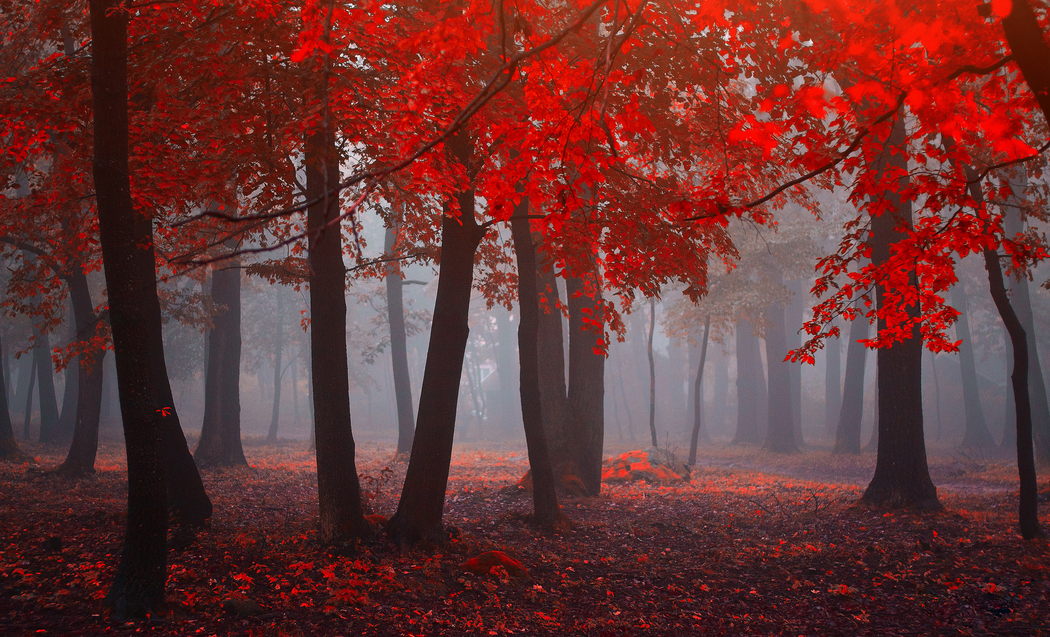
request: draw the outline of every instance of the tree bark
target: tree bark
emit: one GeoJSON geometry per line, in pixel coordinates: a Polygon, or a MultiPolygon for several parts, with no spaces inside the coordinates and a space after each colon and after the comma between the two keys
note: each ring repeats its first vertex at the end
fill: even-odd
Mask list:
{"type": "Polygon", "coordinates": [[[311,134],[307,142],[305,200],[318,202],[308,208],[311,365],[312,386],[321,540],[330,543],[341,539],[366,537],[371,531],[363,516],[360,487],[355,458],[355,443],[352,435],[349,390],[346,325],[345,268],[343,263],[339,197],[330,191],[340,180],[335,135],[325,130],[311,134]]]}
{"type": "Polygon", "coordinates": [[[31,362],[28,367],[30,371],[25,398],[25,403],[23,427],[23,439],[28,441],[30,440],[32,413],[32,404],[33,394],[36,382],[37,372],[37,358],[30,354],[31,362]]]}
{"type": "Polygon", "coordinates": [[[603,327],[601,284],[597,265],[592,263],[592,269],[566,280],[566,291],[569,316],[569,351],[568,400],[572,416],[573,438],[579,451],[577,457],[580,478],[588,495],[597,496],[600,492],[604,437],[604,369],[605,357],[599,348],[603,327]]]}
{"type": "MultiPolygon", "coordinates": [[[[784,331],[786,350],[795,350],[801,347],[801,335],[799,331],[802,326],[804,314],[805,296],[801,279],[788,282],[787,286],[792,294],[791,301],[784,310],[785,327],[784,331]]],[[[801,377],[802,365],[798,363],[787,363],[792,423],[796,445],[800,446],[804,445],[804,438],[802,430],[802,382],[801,377]]]]}
{"type": "MultiPolygon", "coordinates": [[[[924,438],[921,387],[922,338],[915,327],[907,339],[878,350],[878,449],[875,473],[860,501],[870,505],[926,509],[941,509],[935,487],[929,475],[924,438]]],[[[902,175],[898,187],[885,193],[890,209],[871,219],[871,262],[878,267],[889,259],[893,243],[900,240],[912,223],[912,205],[900,196],[907,186],[907,162],[902,152],[906,139],[903,115],[898,117],[886,142],[886,150],[873,168],[881,173],[891,170],[902,175]]],[[[876,293],[880,309],[885,306],[887,289],[877,284],[876,293]]],[[[917,315],[918,309],[914,306],[905,309],[912,318],[917,315]]],[[[879,331],[888,328],[885,319],[879,319],[879,331]]],[[[918,285],[913,271],[909,280],[911,285],[918,285]]]]}
{"type": "MultiPolygon", "coordinates": [[[[703,375],[707,354],[711,320],[711,315],[707,314],[705,318],[704,333],[701,349],[700,358],[693,386],[693,422],[688,465],[695,466],[698,445],[703,427],[702,416],[702,385],[703,375]]],[[[705,429],[703,433],[705,442],[710,442],[710,437],[705,429]]]]}
{"type": "MultiPolygon", "coordinates": [[[[451,204],[445,203],[442,224],[441,256],[431,335],[421,391],[414,440],[402,493],[397,510],[388,525],[388,531],[395,542],[404,548],[424,541],[442,543],[446,540],[442,522],[443,508],[451,458],[458,400],[465,350],[469,334],[468,318],[473,276],[474,256],[486,229],[476,223],[474,193],[471,186],[455,194],[459,205],[459,218],[453,218],[451,204]]],[[[470,173],[473,162],[472,142],[463,131],[453,136],[446,144],[452,156],[470,173]]]]}
{"type": "Polygon", "coordinates": [[[7,378],[7,373],[0,373],[0,383],[4,383],[0,388],[0,461],[21,461],[24,457],[18,446],[13,429],[8,405],[7,378]]]}
{"type": "Polygon", "coordinates": [[[518,274],[519,311],[518,344],[520,371],[520,390],[522,414],[533,484],[534,517],[538,524],[551,529],[563,520],[558,502],[554,471],[544,429],[539,372],[539,319],[540,313],[536,272],[537,268],[536,250],[529,225],[529,220],[523,217],[528,213],[528,200],[524,199],[516,208],[511,224],[518,274]]]}
{"type": "Polygon", "coordinates": [[[989,430],[980,400],[973,345],[968,322],[968,298],[960,280],[952,289],[952,301],[956,310],[960,312],[956,325],[956,337],[961,340],[959,351],[960,357],[960,366],[965,412],[965,431],[961,446],[965,448],[986,447],[995,446],[995,442],[989,430]]]}
{"type": "Polygon", "coordinates": [[[868,338],[870,324],[867,318],[861,315],[851,321],[847,349],[847,359],[842,401],[837,421],[834,454],[859,454],[861,450],[861,434],[864,398],[867,349],[860,341],[868,338]]]}
{"type": "Polygon", "coordinates": [[[54,380],[54,367],[51,355],[50,335],[41,333],[38,338],[37,345],[33,350],[33,354],[36,364],[40,421],[39,438],[40,443],[50,445],[68,444],[69,439],[64,439],[59,429],[59,415],[54,380]]]}
{"type": "Polygon", "coordinates": [[[986,249],[983,253],[993,299],[1010,335],[1014,360],[1011,381],[1014,392],[1017,429],[1017,459],[1019,475],[1019,527],[1023,538],[1027,540],[1044,537],[1038,523],[1037,482],[1033,444],[1031,409],[1028,388],[1028,348],[1026,333],[1010,303],[1005,287],[998,255],[992,251],[986,249]]]}
{"type": "Polygon", "coordinates": [[[240,294],[241,282],[239,260],[235,259],[217,265],[213,270],[211,299],[218,312],[213,318],[208,341],[204,413],[200,439],[193,457],[200,467],[223,467],[247,465],[242,446],[240,431],[240,398],[239,389],[241,354],[241,305],[240,294]]]}
{"type": "Polygon", "coordinates": [[[650,382],[649,387],[649,426],[651,437],[651,443],[653,448],[659,448],[655,424],[656,400],[655,402],[656,387],[655,362],[653,352],[653,341],[655,329],[655,299],[650,299],[650,322],[647,343],[647,354],[649,366],[649,378],[650,382]]]}
{"type": "MultiPolygon", "coordinates": [[[[398,438],[396,456],[400,458],[407,458],[411,451],[414,432],[414,420],[411,384],[407,353],[407,333],[404,314],[403,287],[403,280],[396,267],[392,264],[387,266],[385,277],[393,379],[398,421],[398,438]]],[[[396,257],[396,242],[397,230],[394,224],[386,229],[384,253],[389,257],[396,257]]]]}
{"type": "Polygon", "coordinates": [[[841,337],[828,340],[825,345],[825,435],[830,437],[835,435],[837,422],[842,405],[842,378],[841,357],[842,341],[841,337]]]}
{"type": "MultiPolygon", "coordinates": [[[[103,364],[106,354],[104,350],[77,357],[77,390],[76,407],[72,441],[65,461],[55,471],[67,475],[83,475],[93,473],[97,452],[103,390],[103,364]]],[[[95,313],[86,276],[81,269],[76,268],[66,276],[74,318],[75,338],[82,341],[82,347],[87,347],[100,319],[95,313]]]]}
{"type": "Polygon", "coordinates": [[[271,415],[271,421],[268,429],[267,442],[273,444],[278,442],[278,431],[280,416],[280,409],[282,389],[282,383],[284,368],[282,364],[282,357],[284,346],[284,327],[285,311],[283,295],[279,293],[277,304],[277,322],[274,337],[274,363],[273,386],[273,397],[271,415]]]}
{"type": "Polygon", "coordinates": [[[738,408],[737,427],[732,444],[757,444],[762,442],[764,435],[760,405],[766,403],[768,398],[765,377],[762,367],[759,349],[759,338],[754,334],[748,321],[740,317],[736,323],[737,387],[738,408]]]}
{"type": "Polygon", "coordinates": [[[766,356],[768,372],[768,425],[764,448],[777,453],[795,453],[799,451],[795,435],[791,389],[790,364],[785,359],[788,350],[785,335],[785,308],[780,304],[767,307],[765,313],[766,323],[765,336],[766,356]]]}
{"type": "Polygon", "coordinates": [[[565,344],[563,337],[563,315],[558,303],[560,299],[558,280],[548,263],[547,267],[537,265],[538,292],[544,296],[546,303],[541,304],[538,325],[538,359],[543,423],[556,472],[560,478],[566,466],[572,464],[573,459],[567,439],[571,417],[567,394],[565,344]]]}
{"type": "Polygon", "coordinates": [[[1005,35],[1015,61],[1028,85],[1033,92],[1045,118],[1050,122],[1050,47],[1044,37],[1043,30],[1028,0],[1012,0],[1010,13],[1001,20],[1005,35]]]}
{"type": "Polygon", "coordinates": [[[93,172],[99,223],[99,234],[108,293],[128,466],[128,508],[126,530],[120,563],[106,599],[116,619],[145,618],[161,604],[164,592],[166,563],[165,541],[167,518],[164,467],[161,456],[161,422],[175,407],[158,401],[153,358],[159,353],[149,345],[161,336],[160,310],[157,298],[151,220],[135,212],[131,197],[128,155],[127,13],[115,0],[90,0],[91,42],[91,73],[94,143],[93,172]]]}

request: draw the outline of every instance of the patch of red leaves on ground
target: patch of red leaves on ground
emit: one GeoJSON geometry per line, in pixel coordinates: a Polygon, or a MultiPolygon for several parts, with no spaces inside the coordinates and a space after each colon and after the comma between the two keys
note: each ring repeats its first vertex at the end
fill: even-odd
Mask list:
{"type": "MultiPolygon", "coordinates": [[[[517,481],[528,466],[520,452],[463,451],[456,455],[446,503],[450,542],[403,555],[387,542],[326,548],[316,540],[316,480],[312,457],[299,442],[280,446],[247,448],[253,467],[202,474],[215,504],[215,520],[192,547],[170,554],[166,609],[147,622],[113,623],[101,603],[114,574],[122,539],[126,488],[119,448],[104,448],[98,475],[81,481],[51,476],[30,465],[0,465],[0,505],[5,513],[0,544],[0,634],[95,634],[380,635],[543,634],[604,636],[650,634],[928,634],[932,632],[1049,634],[1050,552],[1046,541],[1024,542],[1015,531],[1016,487],[988,482],[986,467],[970,484],[962,474],[940,492],[946,509],[938,514],[872,510],[853,505],[862,488],[847,470],[835,481],[828,454],[810,453],[789,459],[771,458],[781,474],[803,473],[817,462],[822,481],[770,474],[739,466],[762,452],[733,450],[701,461],[688,482],[608,484],[601,497],[563,500],[574,529],[548,536],[529,524],[530,498],[499,492],[517,481]]],[[[395,507],[404,465],[383,472],[390,450],[365,448],[360,464],[374,512],[389,515],[395,507]]],[[[44,466],[58,464],[59,455],[32,448],[44,466]]]]}

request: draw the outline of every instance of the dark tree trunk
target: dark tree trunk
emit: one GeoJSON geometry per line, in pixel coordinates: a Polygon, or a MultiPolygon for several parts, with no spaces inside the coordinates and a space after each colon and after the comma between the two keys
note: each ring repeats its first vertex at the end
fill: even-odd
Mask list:
{"type": "Polygon", "coordinates": [[[647,341],[647,354],[649,366],[649,425],[652,447],[659,448],[655,423],[656,401],[655,402],[656,388],[655,360],[653,353],[653,341],[655,329],[655,299],[650,299],[650,322],[647,341]]]}
{"type": "MultiPolygon", "coordinates": [[[[0,381],[4,385],[0,387],[0,461],[21,461],[24,457],[17,444],[10,416],[8,402],[7,381],[8,375],[0,372],[0,381]]],[[[0,356],[0,364],[6,362],[0,356]]]]}
{"type": "MultiPolygon", "coordinates": [[[[805,301],[806,297],[801,280],[788,282],[787,287],[792,293],[791,303],[784,309],[785,328],[784,332],[787,350],[795,350],[801,347],[801,335],[799,331],[803,322],[805,301]]],[[[787,363],[789,383],[791,415],[795,441],[798,446],[804,445],[804,438],[802,430],[802,382],[801,378],[802,366],[798,363],[787,363]]]]}
{"type": "Polygon", "coordinates": [[[842,407],[842,377],[841,360],[842,338],[834,338],[827,341],[825,345],[826,358],[825,377],[825,434],[829,437],[835,436],[839,413],[842,407]]]}
{"type": "MultiPolygon", "coordinates": [[[[388,265],[385,274],[393,381],[395,394],[398,422],[398,438],[396,456],[400,458],[407,458],[411,451],[414,431],[414,419],[410,377],[407,353],[407,333],[404,314],[403,287],[403,279],[394,265],[388,265]]],[[[385,246],[385,254],[389,257],[396,257],[396,227],[392,225],[386,229],[385,246]]]]}
{"type": "Polygon", "coordinates": [[[1003,29],[1015,61],[1028,85],[1033,92],[1045,118],[1050,122],[1050,49],[1044,37],[1043,30],[1028,0],[1012,0],[1010,14],[1001,20],[1003,29]]]}
{"type": "MultiPolygon", "coordinates": [[[[1006,354],[1006,373],[1007,377],[1003,435],[1000,442],[1000,447],[1013,448],[1016,446],[1016,409],[1013,390],[1008,378],[1012,372],[1014,363],[1009,335],[1004,326],[1005,337],[1004,342],[1006,354]]],[[[1029,384],[1031,384],[1031,377],[1029,374],[1029,384]]],[[[1009,290],[1013,286],[1007,286],[1009,290]]]]}
{"type": "Polygon", "coordinates": [[[160,309],[157,297],[151,220],[135,213],[131,195],[128,157],[127,34],[128,13],[114,0],[90,0],[91,40],[91,74],[94,142],[93,173],[99,224],[99,233],[109,299],[111,324],[126,445],[128,476],[128,507],[125,538],[119,566],[106,600],[116,619],[145,618],[162,603],[165,583],[167,514],[164,467],[161,450],[161,423],[175,408],[158,400],[154,358],[164,353],[150,346],[161,341],[160,309]]]}
{"type": "MultiPolygon", "coordinates": [[[[81,475],[95,473],[94,465],[97,453],[103,388],[103,365],[106,352],[102,351],[77,357],[77,392],[75,417],[72,441],[66,459],[55,471],[68,475],[81,475]]],[[[95,313],[86,276],[76,267],[66,278],[69,288],[75,328],[75,338],[86,346],[95,332],[99,318],[95,313]]]]}
{"type": "Polygon", "coordinates": [[[33,355],[36,363],[40,420],[39,441],[44,444],[53,445],[68,444],[70,439],[63,439],[59,427],[59,417],[56,392],[54,382],[54,369],[51,353],[50,340],[48,334],[41,334],[33,351],[33,355]]]}
{"type": "Polygon", "coordinates": [[[841,408],[837,419],[836,438],[834,454],[859,454],[861,450],[861,434],[864,398],[867,349],[860,341],[868,338],[870,324],[865,316],[860,315],[851,322],[848,339],[846,368],[841,408]]]}
{"type": "MultiPolygon", "coordinates": [[[[16,361],[19,361],[17,365],[17,377],[11,391],[9,405],[13,408],[26,402],[26,393],[31,394],[30,386],[35,387],[35,368],[33,356],[29,355],[18,358],[11,359],[11,364],[14,365],[16,361]]],[[[29,438],[28,429],[23,422],[23,439],[28,440],[29,438]]],[[[14,371],[9,371],[9,376],[14,377],[14,371]]]]}
{"type": "Polygon", "coordinates": [[[768,371],[768,426],[764,445],[765,449],[778,453],[795,453],[799,451],[795,437],[793,417],[794,410],[791,401],[791,380],[789,370],[791,366],[785,359],[788,350],[785,335],[785,308],[778,304],[767,308],[765,312],[766,324],[765,334],[766,356],[768,371]]]}
{"type": "MultiPolygon", "coordinates": [[[[442,517],[451,458],[460,383],[462,378],[464,354],[469,334],[468,320],[475,252],[486,230],[475,221],[474,190],[469,187],[455,194],[459,205],[459,219],[451,218],[452,206],[446,202],[442,220],[442,236],[437,295],[434,308],[432,328],[418,409],[418,416],[410,459],[398,508],[388,526],[390,535],[399,546],[406,547],[425,541],[445,542],[442,517]]],[[[471,172],[473,161],[472,142],[463,131],[448,140],[446,146],[461,165],[471,172]]]]}
{"type": "Polygon", "coordinates": [[[32,404],[33,394],[36,382],[37,372],[37,357],[30,355],[31,361],[29,365],[30,372],[25,397],[25,403],[23,427],[23,440],[30,440],[32,414],[32,404]]]}
{"type": "Polygon", "coordinates": [[[707,431],[703,429],[702,414],[703,399],[702,390],[703,374],[707,355],[711,318],[709,313],[705,319],[704,331],[699,362],[693,385],[692,399],[693,409],[693,420],[688,465],[695,466],[698,444],[701,438],[702,431],[704,442],[711,442],[707,431]]]}
{"type": "MultiPolygon", "coordinates": [[[[1041,465],[1050,465],[1050,405],[1035,336],[1027,339],[1028,363],[1028,382],[1036,459],[1041,465]]],[[[1010,179],[1012,194],[1010,205],[1004,206],[1004,234],[1011,239],[1024,230],[1024,221],[1021,214],[1021,207],[1024,201],[1027,178],[1023,173],[1020,179],[1010,179]]],[[[1019,319],[1026,334],[1036,334],[1028,281],[1023,277],[1019,280],[1012,280],[1009,289],[1012,306],[1019,319]]]]}
{"type": "Polygon", "coordinates": [[[370,529],[363,516],[360,487],[355,458],[355,444],[351,428],[346,327],[345,268],[343,261],[339,197],[330,191],[339,181],[338,155],[334,134],[323,131],[312,134],[307,142],[306,173],[307,186],[306,199],[319,201],[308,208],[312,384],[321,539],[325,542],[368,536],[370,529]]]}
{"type": "MultiPolygon", "coordinates": [[[[929,475],[924,437],[921,388],[922,337],[914,326],[910,335],[902,341],[878,350],[878,415],[877,424],[879,440],[875,473],[860,501],[871,505],[927,509],[941,509],[934,485],[929,475]]],[[[877,266],[889,260],[892,245],[904,237],[906,229],[912,226],[911,204],[900,196],[907,185],[907,163],[903,154],[891,149],[902,149],[907,141],[903,116],[898,116],[886,144],[886,150],[874,168],[881,172],[892,170],[903,175],[897,188],[884,194],[890,205],[887,211],[871,220],[871,262],[877,266]]],[[[876,289],[879,307],[885,307],[886,290],[879,284],[876,289]]],[[[917,315],[918,309],[913,306],[905,309],[912,318],[917,315]]],[[[887,329],[886,320],[879,319],[879,331],[887,329]]],[[[909,279],[912,285],[918,285],[913,271],[909,279]]]]}
{"type": "Polygon", "coordinates": [[[996,444],[989,431],[980,399],[973,346],[968,321],[968,299],[960,281],[952,289],[952,301],[956,310],[960,312],[956,326],[956,337],[961,340],[959,351],[961,375],[966,423],[964,436],[961,444],[963,448],[991,447],[996,444]]]}
{"type": "Polygon", "coordinates": [[[568,400],[572,416],[572,437],[579,452],[576,458],[580,478],[588,495],[596,496],[600,493],[604,438],[604,354],[600,353],[599,342],[603,335],[603,315],[600,276],[594,263],[591,270],[566,280],[566,292],[569,315],[569,353],[568,400]]]}
{"type": "Polygon", "coordinates": [[[72,357],[65,371],[65,381],[63,389],[63,396],[60,407],[57,428],[57,437],[61,440],[72,440],[75,427],[77,404],[79,375],[78,371],[79,365],[78,357],[72,357]]]}
{"type": "Polygon", "coordinates": [[[759,338],[753,333],[751,324],[743,318],[738,318],[736,329],[737,381],[738,415],[736,432],[731,444],[758,444],[762,442],[764,435],[761,405],[766,403],[767,399],[766,383],[759,350],[759,338]]]}
{"type": "Polygon", "coordinates": [[[222,467],[246,465],[240,434],[240,398],[239,389],[241,354],[241,307],[240,292],[241,282],[239,260],[235,259],[219,264],[212,272],[211,301],[219,313],[212,317],[213,325],[209,332],[203,421],[200,438],[194,457],[200,467],[222,467]]]}
{"type": "MultiPolygon", "coordinates": [[[[503,434],[508,434],[518,429],[519,425],[520,387],[520,365],[515,365],[516,341],[520,338],[515,333],[510,313],[501,308],[495,308],[496,335],[495,342],[496,365],[499,384],[500,422],[503,434]]],[[[520,325],[517,331],[520,332],[520,325]]]]}
{"type": "Polygon", "coordinates": [[[283,295],[279,293],[276,311],[278,316],[274,336],[274,363],[273,386],[273,398],[271,414],[271,422],[268,429],[267,442],[271,444],[278,442],[278,431],[280,416],[280,409],[282,389],[282,381],[284,369],[282,365],[282,357],[284,346],[284,317],[285,312],[283,295]]]}
{"type": "Polygon", "coordinates": [[[538,356],[542,418],[557,478],[561,480],[563,475],[573,472],[574,458],[568,437],[570,429],[571,413],[567,396],[565,346],[563,338],[563,315],[558,303],[560,296],[557,278],[549,266],[545,268],[539,265],[536,270],[539,290],[547,302],[540,305],[538,324],[538,356]]]}
{"type": "Polygon", "coordinates": [[[1029,540],[1043,537],[1038,521],[1037,482],[1033,445],[1032,419],[1028,388],[1028,348],[1026,333],[1011,305],[1005,288],[998,255],[992,251],[984,250],[984,257],[993,299],[1010,335],[1014,360],[1011,380],[1015,398],[1017,453],[1020,486],[1019,491],[1019,527],[1023,538],[1029,540]]]}
{"type": "Polygon", "coordinates": [[[931,368],[934,384],[934,399],[936,415],[936,439],[940,441],[943,431],[943,422],[941,404],[940,378],[937,366],[937,354],[930,351],[931,368]]]}
{"type": "Polygon", "coordinates": [[[533,484],[534,516],[537,523],[551,529],[562,520],[556,490],[555,477],[544,428],[539,371],[539,318],[540,312],[536,271],[537,267],[536,249],[531,233],[529,220],[524,217],[528,210],[528,200],[524,199],[516,209],[511,225],[518,273],[519,310],[518,345],[520,368],[520,390],[522,414],[533,484]]]}

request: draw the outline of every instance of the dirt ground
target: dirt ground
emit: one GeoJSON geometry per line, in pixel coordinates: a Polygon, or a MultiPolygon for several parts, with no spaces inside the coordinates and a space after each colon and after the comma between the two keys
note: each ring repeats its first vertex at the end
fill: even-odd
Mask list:
{"type": "MultiPolygon", "coordinates": [[[[1050,546],[1047,541],[1024,542],[1016,531],[1016,470],[1007,453],[934,451],[931,470],[945,510],[937,513],[873,510],[854,505],[872,472],[874,454],[843,458],[818,449],[782,457],[751,448],[706,447],[690,479],[676,483],[607,485],[599,497],[561,500],[575,528],[551,536],[529,525],[530,498],[506,488],[526,473],[524,450],[458,446],[445,503],[450,542],[404,554],[382,539],[360,546],[325,547],[316,542],[316,479],[313,456],[302,441],[269,446],[247,441],[248,468],[202,473],[216,510],[212,524],[190,548],[170,554],[166,609],[146,622],[117,623],[108,619],[103,603],[121,549],[126,491],[121,447],[111,442],[102,447],[96,476],[74,481],[45,473],[62,459],[57,451],[28,446],[38,461],[23,465],[0,464],[0,634],[401,635],[631,635],[756,634],[765,635],[1050,634],[1050,546]],[[463,563],[487,551],[501,551],[521,564],[472,573],[463,563]]],[[[374,512],[389,516],[396,506],[405,465],[389,464],[392,447],[369,443],[359,446],[359,469],[374,512]]],[[[1041,523],[1050,532],[1046,479],[1041,479],[1041,523]]]]}

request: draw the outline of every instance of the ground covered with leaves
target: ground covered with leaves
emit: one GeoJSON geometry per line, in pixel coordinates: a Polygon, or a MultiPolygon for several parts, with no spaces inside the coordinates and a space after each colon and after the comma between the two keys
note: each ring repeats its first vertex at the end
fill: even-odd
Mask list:
{"type": "MultiPolygon", "coordinates": [[[[302,442],[274,446],[250,445],[246,450],[252,467],[202,474],[215,504],[215,519],[192,546],[170,554],[166,609],[146,622],[116,623],[107,618],[102,601],[114,574],[123,533],[126,484],[120,447],[104,446],[95,477],[77,480],[50,476],[45,470],[62,460],[57,452],[30,447],[38,463],[0,466],[0,634],[400,635],[525,634],[577,635],[714,634],[1050,634],[1050,550],[1046,541],[1023,542],[1016,531],[1016,472],[1008,461],[949,454],[931,459],[945,511],[936,513],[872,510],[854,505],[874,465],[872,454],[847,459],[816,450],[795,456],[773,456],[756,449],[711,448],[687,480],[677,482],[608,484],[600,497],[562,499],[573,529],[549,535],[529,525],[530,498],[511,486],[526,472],[522,451],[459,449],[454,461],[446,505],[449,543],[404,554],[382,539],[359,546],[325,547],[316,540],[316,479],[312,455],[302,442]]],[[[389,515],[395,507],[405,466],[389,463],[391,450],[383,445],[362,445],[359,467],[375,513],[389,515]]],[[[1046,483],[1042,481],[1041,511],[1047,511],[1046,483]]]]}

